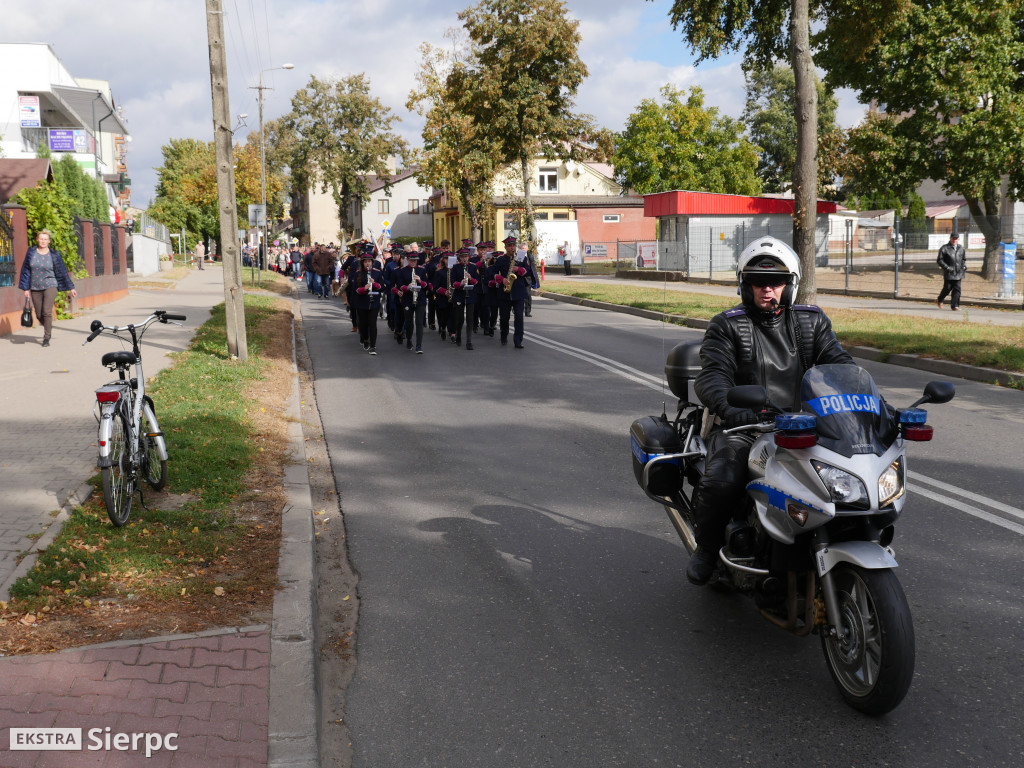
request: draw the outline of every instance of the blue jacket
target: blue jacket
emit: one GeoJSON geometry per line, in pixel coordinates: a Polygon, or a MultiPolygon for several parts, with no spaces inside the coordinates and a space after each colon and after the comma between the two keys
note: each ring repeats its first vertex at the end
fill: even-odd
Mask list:
{"type": "MultiPolygon", "coordinates": [[[[62,257],[55,249],[50,248],[49,252],[52,258],[54,272],[57,282],[58,291],[70,291],[75,288],[62,257]]],[[[31,288],[31,258],[38,250],[37,246],[31,246],[28,250],[20,271],[18,289],[23,291],[31,288]]]]}

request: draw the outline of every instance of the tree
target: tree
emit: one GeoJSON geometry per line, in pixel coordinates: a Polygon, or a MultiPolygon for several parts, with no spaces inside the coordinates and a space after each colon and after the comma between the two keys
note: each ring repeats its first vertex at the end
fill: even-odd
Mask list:
{"type": "Polygon", "coordinates": [[[672,189],[699,190],[721,193],[751,195],[760,193],[761,185],[756,173],[758,160],[756,147],[744,137],[740,122],[719,114],[716,107],[705,107],[703,90],[695,86],[689,93],[666,84],[660,91],[663,103],[645,98],[627,118],[624,131],[618,136],[612,161],[616,170],[616,181],[625,188],[646,194],[672,189]]]}
{"type": "MultiPolygon", "coordinates": [[[[184,229],[186,234],[185,248],[191,248],[200,240],[214,239],[220,241],[220,221],[218,208],[215,148],[213,143],[190,138],[174,139],[162,147],[163,165],[157,169],[156,199],[147,211],[152,217],[166,225],[172,232],[184,229]]],[[[240,224],[249,204],[261,202],[259,148],[250,141],[247,145],[234,147],[235,182],[240,224]]],[[[272,193],[279,196],[282,183],[278,177],[268,177],[268,201],[272,193]]]]}
{"type": "Polygon", "coordinates": [[[859,89],[861,101],[877,103],[882,111],[871,114],[851,135],[851,167],[861,186],[882,186],[884,181],[896,189],[911,189],[924,178],[942,180],[947,191],[965,197],[972,217],[987,239],[983,273],[986,280],[998,277],[1001,234],[999,214],[1004,182],[1009,195],[1017,200],[1024,192],[1024,130],[1021,119],[1024,110],[1024,6],[1017,0],[944,0],[940,2],[913,1],[900,16],[888,24],[863,56],[853,56],[842,47],[845,40],[822,36],[830,82],[859,89]]]}
{"type": "MultiPolygon", "coordinates": [[[[812,304],[816,297],[814,265],[814,240],[817,199],[817,99],[810,31],[810,0],[674,0],[669,15],[674,28],[682,28],[684,37],[698,53],[698,62],[743,47],[746,65],[766,67],[781,59],[788,60],[794,72],[794,116],[796,128],[796,157],[793,175],[794,211],[793,244],[803,268],[803,276],[798,292],[798,301],[812,304]]],[[[845,33],[847,49],[854,56],[880,34],[893,10],[911,0],[819,0],[815,4],[816,27],[837,37],[845,33]]]]}
{"type": "Polygon", "coordinates": [[[342,230],[339,234],[343,246],[355,236],[353,216],[356,207],[368,193],[367,173],[388,179],[387,159],[393,156],[405,157],[408,153],[406,143],[390,129],[398,118],[377,99],[370,95],[370,83],[363,72],[336,80],[322,80],[312,75],[307,86],[293,95],[291,112],[284,118],[285,127],[294,133],[295,143],[290,164],[293,176],[301,183],[319,184],[322,191],[332,193],[342,230]]]}
{"type": "MultiPolygon", "coordinates": [[[[791,67],[780,62],[769,66],[752,66],[745,72],[746,104],[742,119],[747,125],[751,141],[760,148],[758,172],[766,192],[785,192],[792,187],[794,170],[796,163],[795,75],[791,67]]],[[[842,146],[842,132],[834,122],[838,101],[816,74],[814,78],[817,94],[818,150],[818,184],[820,189],[834,189],[834,181],[838,173],[836,145],[842,146]]]]}
{"type": "Polygon", "coordinates": [[[478,4],[460,12],[459,16],[471,41],[474,55],[462,72],[467,92],[471,95],[469,108],[475,120],[486,128],[495,143],[498,163],[517,163],[522,177],[525,226],[522,231],[531,233],[528,239],[532,244],[532,206],[530,188],[529,160],[537,156],[580,159],[591,151],[587,145],[594,140],[595,130],[591,116],[573,113],[574,99],[581,82],[589,73],[577,53],[580,45],[579,22],[570,18],[563,0],[482,0],[478,4]]]}
{"type": "MultiPolygon", "coordinates": [[[[474,241],[482,239],[482,218],[491,200],[491,188],[498,164],[498,148],[487,123],[475,121],[472,111],[472,89],[467,87],[467,68],[468,50],[459,44],[450,52],[424,43],[420,48],[421,69],[417,74],[418,88],[410,93],[406,107],[426,117],[422,135],[424,146],[417,179],[422,185],[443,188],[459,202],[471,221],[474,241]]],[[[456,34],[453,30],[448,36],[454,38],[456,34]]]]}
{"type": "Polygon", "coordinates": [[[52,166],[55,180],[61,185],[72,201],[71,214],[84,219],[94,219],[104,222],[109,222],[109,205],[104,182],[86,173],[71,154],[62,154],[61,159],[52,166]]]}

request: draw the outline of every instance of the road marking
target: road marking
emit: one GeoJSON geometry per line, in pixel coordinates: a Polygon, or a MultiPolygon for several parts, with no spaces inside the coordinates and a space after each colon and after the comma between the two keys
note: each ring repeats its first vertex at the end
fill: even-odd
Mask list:
{"type": "Polygon", "coordinates": [[[911,479],[925,483],[941,490],[1004,512],[1024,521],[1024,510],[1019,509],[984,497],[932,478],[927,477],[912,471],[909,475],[911,479]]]}
{"type": "MultiPolygon", "coordinates": [[[[971,515],[1024,536],[1024,526],[997,516],[968,504],[953,501],[948,498],[916,485],[908,484],[907,488],[911,491],[944,505],[971,515]]],[[[995,506],[997,503],[985,500],[985,503],[995,506]]]]}
{"type": "MultiPolygon", "coordinates": [[[[619,376],[664,394],[668,393],[668,387],[661,379],[609,358],[526,331],[525,335],[533,342],[595,365],[619,376]]],[[[965,503],[953,501],[920,485],[908,483],[908,490],[940,503],[1019,534],[1024,535],[1024,526],[965,503]]],[[[1013,507],[915,472],[909,472],[909,480],[930,485],[939,490],[989,507],[1024,520],[1024,510],[1013,507]]]]}

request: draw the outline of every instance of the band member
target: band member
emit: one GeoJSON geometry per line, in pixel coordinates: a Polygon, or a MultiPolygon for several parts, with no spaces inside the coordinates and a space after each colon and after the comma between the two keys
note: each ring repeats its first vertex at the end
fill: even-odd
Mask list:
{"type": "Polygon", "coordinates": [[[477,286],[479,282],[477,267],[470,262],[470,255],[467,250],[460,250],[458,254],[458,263],[451,269],[451,278],[453,290],[452,305],[449,317],[449,326],[454,334],[456,346],[460,346],[464,327],[466,340],[466,350],[473,350],[472,336],[477,298],[477,286]]]}
{"type": "Polygon", "coordinates": [[[401,260],[404,253],[404,247],[394,242],[390,247],[390,259],[385,263],[382,273],[384,280],[387,310],[387,324],[389,329],[400,333],[398,317],[399,313],[396,303],[396,297],[390,290],[395,285],[394,278],[394,272],[402,267],[401,260]]]}
{"type": "MultiPolygon", "coordinates": [[[[433,270],[427,269],[432,285],[432,293],[434,297],[436,318],[440,337],[443,341],[449,338],[449,316],[452,296],[451,272],[448,265],[448,253],[440,253],[439,258],[433,270]]],[[[454,342],[454,333],[450,337],[454,342]]]]}
{"type": "Polygon", "coordinates": [[[383,287],[383,276],[374,264],[374,256],[371,251],[361,254],[360,265],[352,280],[355,285],[353,292],[353,304],[357,319],[361,344],[370,355],[376,355],[377,321],[383,287]]]}
{"type": "Polygon", "coordinates": [[[502,345],[507,345],[510,313],[514,316],[513,342],[516,349],[523,349],[523,322],[525,301],[528,287],[535,279],[529,259],[516,260],[517,242],[515,237],[510,236],[503,241],[507,251],[495,261],[495,283],[501,289],[498,295],[500,322],[500,338],[502,345]]]}
{"type": "Polygon", "coordinates": [[[404,332],[408,350],[413,348],[413,326],[416,334],[415,346],[417,354],[422,354],[423,327],[425,323],[427,283],[426,270],[418,265],[420,253],[410,251],[407,255],[408,265],[396,271],[395,276],[396,285],[392,290],[398,298],[404,319],[404,332]]]}
{"type": "Polygon", "coordinates": [[[437,270],[440,259],[439,252],[430,256],[424,255],[420,258],[420,263],[425,271],[427,278],[427,307],[426,311],[429,330],[437,330],[436,320],[437,316],[436,297],[434,291],[433,281],[434,275],[437,270]]]}
{"type": "MultiPolygon", "coordinates": [[[[345,298],[349,313],[352,327],[350,332],[358,332],[358,323],[355,308],[355,287],[353,279],[359,268],[360,257],[353,253],[349,253],[341,263],[341,274],[343,281],[347,274],[348,279],[345,285],[345,298]]],[[[361,243],[359,249],[363,254],[367,253],[372,257],[374,247],[372,243],[361,243]]]]}
{"type": "Polygon", "coordinates": [[[494,250],[487,258],[482,281],[485,283],[482,306],[478,306],[478,311],[482,310],[486,312],[487,323],[482,332],[493,338],[498,321],[499,294],[502,290],[496,280],[497,271],[496,260],[500,253],[494,250]]]}

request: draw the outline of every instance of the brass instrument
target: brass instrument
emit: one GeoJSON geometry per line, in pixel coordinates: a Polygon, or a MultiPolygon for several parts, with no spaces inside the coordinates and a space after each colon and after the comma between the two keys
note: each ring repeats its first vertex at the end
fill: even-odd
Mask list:
{"type": "Polygon", "coordinates": [[[510,293],[513,285],[518,276],[514,271],[516,263],[514,254],[509,254],[510,264],[507,272],[505,278],[504,290],[506,293],[510,293]]]}
{"type": "Polygon", "coordinates": [[[420,279],[416,271],[418,266],[410,264],[412,279],[409,288],[413,293],[414,303],[418,298],[418,293],[422,288],[420,279]]]}

